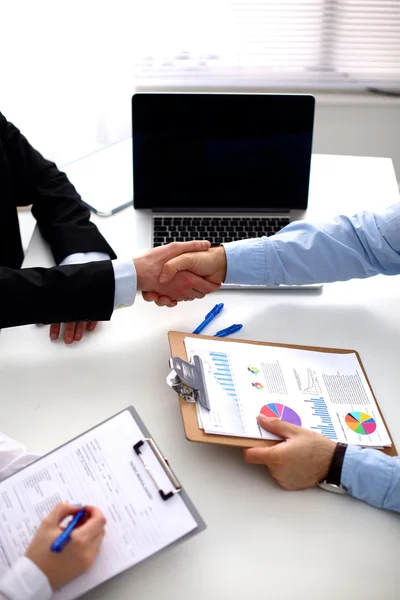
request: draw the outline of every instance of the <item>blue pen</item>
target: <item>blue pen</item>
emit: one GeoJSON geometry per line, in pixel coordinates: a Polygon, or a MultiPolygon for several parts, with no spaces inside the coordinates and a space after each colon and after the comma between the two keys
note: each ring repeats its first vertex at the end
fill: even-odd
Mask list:
{"type": "Polygon", "coordinates": [[[238,331],[242,329],[243,325],[241,324],[234,324],[229,327],[225,329],[218,331],[215,335],[214,333],[214,337],[225,337],[237,332],[238,331]]]}
{"type": "Polygon", "coordinates": [[[207,314],[204,320],[193,332],[194,334],[198,334],[220,313],[224,306],[224,305],[225,304],[222,303],[215,305],[213,309],[207,314]]]}
{"type": "Polygon", "coordinates": [[[85,508],[76,513],[76,514],[64,530],[59,536],[52,544],[50,548],[52,552],[60,553],[65,546],[70,540],[70,535],[73,530],[79,523],[87,514],[85,508]]]}

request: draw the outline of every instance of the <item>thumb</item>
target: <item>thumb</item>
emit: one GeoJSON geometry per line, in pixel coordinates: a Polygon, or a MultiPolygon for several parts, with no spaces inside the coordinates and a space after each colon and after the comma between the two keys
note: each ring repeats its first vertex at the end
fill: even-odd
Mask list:
{"type": "Polygon", "coordinates": [[[208,240],[190,240],[192,241],[180,242],[173,242],[165,245],[158,249],[160,253],[160,259],[162,252],[162,257],[166,262],[185,253],[194,252],[205,251],[209,249],[211,245],[208,240]]]}
{"type": "Polygon", "coordinates": [[[191,254],[184,254],[168,261],[164,266],[161,274],[159,278],[159,283],[166,283],[172,280],[178,272],[183,271],[193,271],[195,264],[195,257],[191,254]]]}
{"type": "Polygon", "coordinates": [[[284,421],[277,418],[266,417],[266,416],[260,413],[257,419],[260,426],[264,429],[268,431],[285,439],[294,437],[297,434],[300,427],[296,426],[284,421]]]}
{"type": "Polygon", "coordinates": [[[260,464],[268,466],[269,457],[270,453],[273,448],[271,446],[270,448],[266,447],[266,448],[255,447],[253,448],[248,448],[243,451],[246,462],[253,464],[260,464]]]}

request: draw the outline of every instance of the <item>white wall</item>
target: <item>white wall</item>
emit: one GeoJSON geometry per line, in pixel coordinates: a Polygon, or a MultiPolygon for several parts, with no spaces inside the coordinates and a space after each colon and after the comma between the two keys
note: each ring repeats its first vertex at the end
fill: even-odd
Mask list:
{"type": "Polygon", "coordinates": [[[391,157],[394,163],[397,179],[400,183],[400,99],[393,99],[370,96],[355,95],[325,96],[317,95],[314,141],[313,150],[318,153],[340,154],[391,157]]]}
{"type": "MultiPolygon", "coordinates": [[[[38,149],[61,165],[80,157],[102,146],[127,137],[130,133],[130,99],[135,86],[134,67],[138,44],[143,52],[144,41],[152,45],[165,29],[164,25],[169,13],[169,3],[158,0],[51,0],[1,0],[2,32],[0,38],[1,73],[0,80],[0,112],[15,123],[38,149]],[[155,5],[164,7],[164,13],[154,15],[159,29],[151,26],[155,5]],[[149,14],[143,19],[144,7],[149,14]]],[[[317,94],[314,146],[314,152],[384,156],[392,157],[400,181],[400,100],[360,94],[321,94],[317,94]]]]}

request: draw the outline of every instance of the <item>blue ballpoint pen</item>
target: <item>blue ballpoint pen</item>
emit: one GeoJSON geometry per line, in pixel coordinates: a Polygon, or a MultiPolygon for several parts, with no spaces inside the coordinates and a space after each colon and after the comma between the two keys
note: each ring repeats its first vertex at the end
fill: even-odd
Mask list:
{"type": "Polygon", "coordinates": [[[220,313],[224,306],[224,305],[225,304],[222,303],[215,305],[213,309],[207,314],[204,320],[193,332],[194,334],[198,334],[220,313]]]}
{"type": "Polygon", "coordinates": [[[52,544],[50,548],[52,552],[60,553],[65,546],[70,540],[70,535],[73,530],[79,523],[87,514],[85,509],[78,511],[73,518],[56,540],[52,544]]]}
{"type": "Polygon", "coordinates": [[[225,337],[237,332],[241,329],[242,329],[243,325],[241,324],[234,324],[227,328],[219,331],[215,334],[214,333],[214,337],[225,337]]]}

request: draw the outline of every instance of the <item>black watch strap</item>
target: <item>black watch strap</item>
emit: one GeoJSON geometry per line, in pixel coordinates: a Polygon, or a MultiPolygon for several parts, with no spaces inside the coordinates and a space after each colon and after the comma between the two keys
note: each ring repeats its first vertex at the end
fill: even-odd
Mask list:
{"type": "Polygon", "coordinates": [[[345,453],[347,449],[347,444],[342,443],[338,442],[336,446],[332,459],[328,473],[325,480],[328,483],[333,484],[337,486],[341,486],[341,476],[343,464],[345,453]]]}

